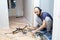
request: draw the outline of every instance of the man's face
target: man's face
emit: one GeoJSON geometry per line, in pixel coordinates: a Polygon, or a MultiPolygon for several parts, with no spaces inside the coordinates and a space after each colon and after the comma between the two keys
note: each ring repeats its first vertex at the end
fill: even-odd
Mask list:
{"type": "Polygon", "coordinates": [[[39,17],[41,14],[41,13],[39,9],[37,8],[35,8],[34,11],[34,13],[38,15],[39,17]]]}

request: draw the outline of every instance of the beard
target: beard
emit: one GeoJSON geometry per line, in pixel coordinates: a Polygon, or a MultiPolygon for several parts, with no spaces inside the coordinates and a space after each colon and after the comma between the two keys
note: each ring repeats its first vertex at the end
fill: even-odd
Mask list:
{"type": "Polygon", "coordinates": [[[40,17],[41,13],[34,13],[39,17],[40,17]]]}

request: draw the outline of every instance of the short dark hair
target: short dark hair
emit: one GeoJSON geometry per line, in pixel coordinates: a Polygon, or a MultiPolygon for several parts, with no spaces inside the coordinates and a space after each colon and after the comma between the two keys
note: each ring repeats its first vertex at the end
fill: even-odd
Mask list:
{"type": "Polygon", "coordinates": [[[38,7],[36,7],[33,9],[37,8],[41,11],[43,10],[38,7]]]}

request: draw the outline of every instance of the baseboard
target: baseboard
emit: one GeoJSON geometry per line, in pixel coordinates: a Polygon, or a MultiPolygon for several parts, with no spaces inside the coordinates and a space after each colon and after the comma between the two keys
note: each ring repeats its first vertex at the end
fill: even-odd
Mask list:
{"type": "Polygon", "coordinates": [[[26,19],[28,24],[30,25],[28,26],[32,26],[32,24],[25,16],[25,20],[26,19]]]}

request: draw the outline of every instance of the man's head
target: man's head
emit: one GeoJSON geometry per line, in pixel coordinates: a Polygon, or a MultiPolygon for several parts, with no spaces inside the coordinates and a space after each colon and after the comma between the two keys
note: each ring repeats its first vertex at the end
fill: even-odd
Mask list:
{"type": "Polygon", "coordinates": [[[38,15],[39,17],[41,15],[41,11],[42,11],[39,7],[35,7],[34,9],[34,13],[38,15]]]}

